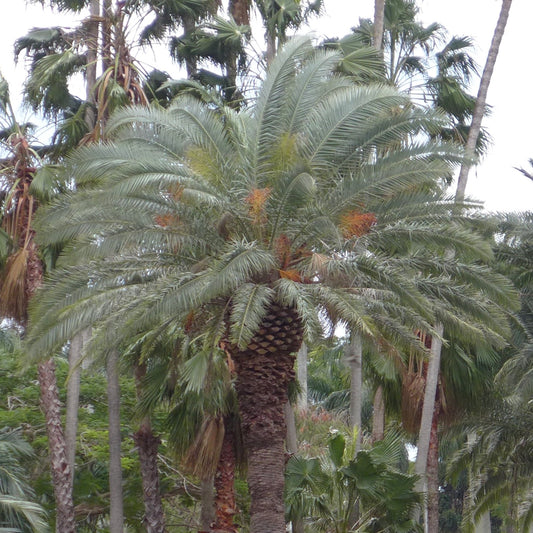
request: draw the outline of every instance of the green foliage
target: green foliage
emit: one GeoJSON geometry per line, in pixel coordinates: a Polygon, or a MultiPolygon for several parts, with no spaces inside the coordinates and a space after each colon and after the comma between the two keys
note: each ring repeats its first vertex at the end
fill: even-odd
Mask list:
{"type": "Polygon", "coordinates": [[[369,450],[361,451],[354,457],[354,439],[348,439],[340,432],[329,438],[327,451],[319,458],[306,458],[295,456],[289,460],[286,473],[286,489],[287,515],[290,520],[303,519],[308,525],[306,531],[333,531],[341,532],[356,531],[367,532],[378,531],[403,532],[416,530],[417,526],[410,519],[411,512],[420,500],[420,496],[414,491],[415,477],[402,473],[396,468],[403,443],[398,436],[392,434],[369,450]]]}

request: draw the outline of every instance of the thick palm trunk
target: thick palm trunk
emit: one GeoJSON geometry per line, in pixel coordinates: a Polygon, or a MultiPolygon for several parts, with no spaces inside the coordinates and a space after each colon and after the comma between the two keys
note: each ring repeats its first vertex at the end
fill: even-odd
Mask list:
{"type": "Polygon", "coordinates": [[[430,439],[427,467],[427,484],[428,488],[427,507],[427,532],[438,532],[439,516],[439,489],[438,466],[439,451],[438,426],[440,407],[440,402],[437,400],[435,404],[430,439]]]}
{"type": "Polygon", "coordinates": [[[123,533],[123,524],[124,520],[123,509],[122,475],[121,462],[121,437],[120,414],[120,391],[118,365],[119,359],[119,355],[116,350],[112,350],[108,355],[107,364],[107,383],[108,405],[109,430],[108,434],[109,438],[109,476],[110,498],[110,533],[123,533]]]}
{"type": "Polygon", "coordinates": [[[237,533],[237,528],[234,522],[234,517],[237,511],[237,506],[234,486],[236,462],[233,432],[229,419],[225,416],[224,423],[224,436],[219,460],[214,480],[215,494],[215,525],[212,533],[237,533]]]}
{"type": "Polygon", "coordinates": [[[379,384],[374,395],[373,406],[372,429],[372,442],[376,442],[384,439],[385,421],[385,403],[383,393],[383,387],[379,384]]]}
{"type": "Polygon", "coordinates": [[[248,482],[251,498],[250,518],[251,526],[250,533],[285,533],[285,527],[283,494],[284,486],[285,452],[284,445],[286,431],[284,407],[288,400],[288,384],[294,377],[294,354],[299,348],[302,341],[302,329],[300,321],[294,310],[273,305],[263,322],[262,327],[246,348],[242,351],[232,346],[231,353],[236,365],[237,379],[236,383],[242,427],[248,462],[248,482]]]}
{"type": "MultiPolygon", "coordinates": [[[[496,62],[500,46],[505,30],[511,6],[512,0],[502,0],[502,5],[493,36],[486,63],[481,78],[471,123],[465,148],[465,153],[473,158],[481,127],[482,121],[485,111],[487,96],[490,83],[496,62]]],[[[465,162],[461,167],[458,179],[456,194],[456,200],[461,203],[464,198],[469,172],[471,165],[465,162]]]]}
{"type": "Polygon", "coordinates": [[[54,493],[56,504],[56,533],[75,533],[74,507],[72,497],[71,471],[67,459],[65,441],[61,420],[61,406],[59,398],[55,372],[55,364],[52,358],[39,364],[38,373],[41,395],[41,405],[45,413],[54,493]]]}

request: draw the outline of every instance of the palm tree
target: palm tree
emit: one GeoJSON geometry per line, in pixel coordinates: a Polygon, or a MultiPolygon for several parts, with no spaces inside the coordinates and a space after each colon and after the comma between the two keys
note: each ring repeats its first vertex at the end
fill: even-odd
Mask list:
{"type": "Polygon", "coordinates": [[[90,323],[97,325],[95,335],[127,342],[133,330],[148,331],[163,327],[185,327],[202,341],[208,354],[221,345],[235,366],[237,395],[248,461],[248,482],[252,499],[251,532],[283,532],[284,409],[288,384],[294,378],[293,353],[299,349],[304,334],[321,334],[325,325],[340,321],[370,337],[379,333],[416,346],[415,324],[432,332],[433,304],[418,291],[413,277],[427,260],[437,266],[445,248],[454,247],[458,256],[490,257],[490,250],[464,214],[456,220],[440,190],[441,180],[459,157],[454,149],[437,141],[420,142],[420,134],[439,120],[429,112],[413,109],[408,100],[389,87],[355,87],[343,77],[328,76],[340,61],[336,53],[313,50],[308,38],[292,40],[273,62],[252,109],[240,113],[204,105],[186,98],[178,101],[167,111],[139,108],[118,112],[110,124],[116,143],[83,148],[70,163],[81,189],[50,208],[41,220],[42,238],[56,243],[77,239],[63,259],[64,269],[54,274],[33,310],[29,349],[33,357],[47,352],[90,323]],[[373,212],[389,213],[378,222],[373,212]]]}
{"type": "MultiPolygon", "coordinates": [[[[34,218],[39,202],[30,189],[40,161],[35,151],[31,149],[26,133],[17,122],[11,105],[8,84],[0,75],[0,116],[4,123],[2,145],[8,156],[2,163],[0,178],[0,197],[2,209],[0,222],[5,249],[0,279],[0,317],[14,320],[19,327],[25,330],[27,326],[29,302],[42,281],[45,268],[35,241],[34,218]]],[[[60,403],[55,372],[55,361],[51,357],[40,362],[38,368],[38,376],[41,392],[41,404],[45,413],[50,452],[50,459],[57,510],[56,521],[56,531],[74,532],[75,526],[74,509],[72,497],[72,479],[66,455],[66,447],[60,415],[60,403]]]]}
{"type": "MultiPolygon", "coordinates": [[[[466,145],[467,154],[473,157],[481,128],[481,124],[485,113],[486,101],[488,90],[496,62],[499,49],[505,30],[511,6],[512,0],[502,0],[502,5],[499,17],[494,32],[493,37],[483,72],[481,78],[480,83],[466,145]]],[[[464,197],[471,163],[464,163],[461,168],[457,181],[456,197],[460,203],[464,197]]]]}

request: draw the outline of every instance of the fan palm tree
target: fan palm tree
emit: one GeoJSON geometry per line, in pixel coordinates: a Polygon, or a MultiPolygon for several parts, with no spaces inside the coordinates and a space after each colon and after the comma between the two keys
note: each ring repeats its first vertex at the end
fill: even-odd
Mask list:
{"type": "MultiPolygon", "coordinates": [[[[141,108],[119,111],[109,124],[115,143],[81,149],[69,163],[80,189],[49,208],[41,221],[43,243],[73,241],[33,310],[33,326],[28,345],[32,357],[48,352],[91,323],[106,342],[127,342],[133,331],[153,331],[170,325],[181,326],[202,341],[208,354],[220,345],[236,368],[236,387],[248,463],[248,480],[251,496],[251,532],[283,532],[284,409],[288,384],[294,378],[293,355],[300,347],[304,333],[311,336],[341,321],[366,336],[383,335],[416,346],[415,326],[433,332],[434,304],[419,291],[415,279],[425,263],[440,265],[442,275],[459,263],[443,261],[444,249],[453,248],[458,258],[490,259],[490,248],[467,215],[454,216],[441,190],[442,179],[450,173],[450,164],[461,159],[455,149],[440,142],[421,141],[421,135],[440,121],[433,113],[414,109],[406,97],[387,87],[354,87],[347,79],[330,75],[340,60],[334,52],[315,51],[307,38],[290,41],[283,52],[275,59],[251,109],[240,113],[211,107],[189,99],[178,100],[168,111],[141,108]],[[374,212],[390,213],[378,221],[374,212]]],[[[481,264],[477,273],[482,277],[487,273],[481,264]]]]}

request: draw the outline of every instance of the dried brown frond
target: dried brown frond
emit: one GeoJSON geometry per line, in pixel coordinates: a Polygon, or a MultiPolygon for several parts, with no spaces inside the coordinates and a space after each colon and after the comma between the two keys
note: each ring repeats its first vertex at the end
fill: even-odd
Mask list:
{"type": "Polygon", "coordinates": [[[224,436],[224,423],[222,417],[210,417],[205,419],[201,427],[195,440],[187,452],[184,458],[183,463],[184,468],[193,474],[203,479],[213,475],[216,471],[224,436]]]}
{"type": "Polygon", "coordinates": [[[26,248],[20,248],[9,257],[0,278],[0,315],[11,317],[18,321],[24,322],[26,318],[27,306],[27,301],[26,278],[28,270],[28,264],[30,256],[30,250],[26,248]]]}

